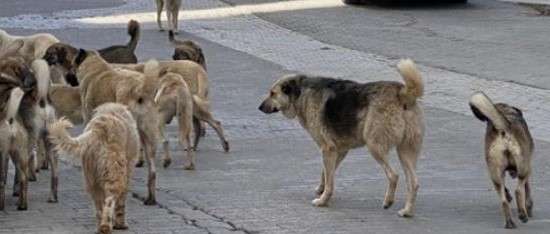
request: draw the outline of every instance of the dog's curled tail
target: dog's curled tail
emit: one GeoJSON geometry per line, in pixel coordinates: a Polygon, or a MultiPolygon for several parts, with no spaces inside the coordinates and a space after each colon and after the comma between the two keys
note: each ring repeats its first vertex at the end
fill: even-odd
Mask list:
{"type": "Polygon", "coordinates": [[[78,155],[78,151],[80,147],[80,143],[78,138],[81,137],[75,138],[71,137],[67,129],[72,128],[73,124],[70,121],[63,117],[48,126],[49,138],[54,145],[56,145],[56,150],[61,150],[67,152],[72,155],[78,155]]]}
{"type": "Polygon", "coordinates": [[[157,88],[159,81],[159,75],[160,71],[159,67],[159,63],[156,59],[151,59],[145,63],[144,70],[143,72],[145,76],[145,81],[141,92],[151,96],[153,99],[155,95],[158,87],[157,88]]]}
{"type": "Polygon", "coordinates": [[[405,83],[405,87],[401,90],[400,94],[400,98],[402,102],[406,105],[414,105],[417,99],[423,96],[424,87],[421,75],[414,62],[410,59],[404,59],[399,62],[397,66],[398,70],[402,77],[405,83]]]}
{"type": "Polygon", "coordinates": [[[472,95],[470,99],[469,104],[473,113],[476,117],[482,121],[490,121],[494,127],[498,130],[504,131],[508,129],[509,125],[508,121],[495,106],[491,100],[482,92],[477,92],[472,95]]]}
{"type": "Polygon", "coordinates": [[[11,90],[7,108],[6,119],[8,123],[8,124],[12,125],[18,112],[21,101],[24,95],[24,93],[22,89],[18,87],[11,90]]]}
{"type": "Polygon", "coordinates": [[[131,51],[135,51],[136,48],[140,37],[140,26],[138,22],[134,20],[130,20],[128,24],[128,34],[129,34],[131,38],[127,45],[127,46],[131,51]]]}

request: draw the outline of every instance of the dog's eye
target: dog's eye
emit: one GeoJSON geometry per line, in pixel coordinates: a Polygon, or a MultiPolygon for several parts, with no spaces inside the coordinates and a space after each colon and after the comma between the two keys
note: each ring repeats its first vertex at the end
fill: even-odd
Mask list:
{"type": "Polygon", "coordinates": [[[271,91],[270,90],[270,95],[271,97],[275,96],[275,92],[271,91]]]}
{"type": "Polygon", "coordinates": [[[137,104],[142,104],[144,100],[142,100],[144,99],[140,97],[137,102],[139,103],[137,104]]]}

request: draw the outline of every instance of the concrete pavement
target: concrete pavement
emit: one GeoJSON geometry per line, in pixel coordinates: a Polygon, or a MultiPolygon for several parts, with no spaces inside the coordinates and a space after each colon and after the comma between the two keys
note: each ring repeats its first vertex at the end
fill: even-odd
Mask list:
{"type": "MultiPolygon", "coordinates": [[[[182,148],[176,144],[175,125],[169,128],[175,160],[170,169],[158,169],[158,207],[144,207],[139,200],[144,193],[145,170],[137,169],[132,183],[134,196],[128,200],[130,232],[141,233],[380,233],[502,233],[503,221],[497,197],[487,177],[482,152],[483,125],[469,114],[466,104],[467,96],[474,90],[483,89],[500,100],[505,100],[523,107],[537,135],[533,181],[535,206],[535,218],[510,233],[546,233],[550,223],[550,201],[544,199],[550,188],[549,175],[550,163],[545,156],[550,149],[544,121],[548,112],[543,105],[547,97],[546,90],[506,81],[515,77],[507,73],[499,82],[475,74],[469,74],[421,62],[421,68],[426,78],[427,94],[423,101],[426,107],[427,132],[423,154],[418,165],[420,186],[415,219],[398,218],[396,212],[404,203],[404,179],[395,156],[392,152],[392,164],[401,174],[396,205],[389,210],[382,210],[381,205],[386,181],[381,170],[364,149],[352,151],[337,173],[335,194],[328,208],[317,208],[310,205],[318,180],[321,161],[315,145],[298,125],[279,116],[266,116],[256,110],[260,100],[275,79],[283,74],[296,71],[350,78],[366,81],[381,79],[400,80],[394,69],[395,57],[366,52],[345,41],[336,43],[309,34],[319,31],[333,32],[326,24],[316,24],[315,14],[327,16],[326,9],[311,9],[284,15],[245,15],[184,20],[182,37],[197,40],[204,48],[208,60],[213,112],[222,122],[232,145],[231,153],[223,153],[213,132],[209,131],[197,154],[197,171],[182,171],[182,148]],[[284,16],[300,24],[300,17],[311,17],[311,29],[296,28],[275,18],[284,16]],[[494,87],[505,89],[502,93],[494,87]]],[[[7,212],[0,213],[0,233],[91,233],[94,228],[93,208],[82,188],[80,171],[65,163],[61,171],[59,204],[47,204],[47,173],[41,173],[39,182],[32,183],[29,211],[19,212],[14,210],[14,198],[9,199],[7,212]]],[[[123,23],[103,25],[80,23],[78,29],[70,27],[73,20],[50,21],[62,26],[41,30],[9,28],[9,33],[28,34],[44,30],[55,34],[63,40],[84,48],[99,48],[127,41],[123,23]]],[[[168,59],[172,51],[164,33],[158,33],[153,23],[145,23],[138,51],[141,61],[151,57],[168,59]]],[[[355,8],[333,7],[330,11],[341,16],[344,23],[365,15],[355,8]]],[[[184,1],[189,11],[228,6],[220,1],[184,1]]],[[[494,4],[495,13],[520,10],[507,5],[494,4]]],[[[30,26],[39,25],[38,21],[26,21],[30,26]]],[[[0,22],[24,22],[7,18],[0,22]]],[[[143,2],[135,0],[133,7],[143,2]]],[[[85,14],[95,20],[99,18],[85,14]]],[[[374,24],[371,29],[378,31],[374,24]]]]}

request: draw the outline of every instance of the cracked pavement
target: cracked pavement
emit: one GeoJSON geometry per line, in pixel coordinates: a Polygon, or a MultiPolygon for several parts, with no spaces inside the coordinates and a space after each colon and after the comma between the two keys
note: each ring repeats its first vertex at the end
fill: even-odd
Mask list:
{"type": "MultiPolygon", "coordinates": [[[[521,107],[537,140],[532,183],[534,188],[535,217],[512,233],[546,233],[550,222],[550,201],[544,199],[550,190],[549,161],[545,156],[550,149],[550,125],[546,121],[550,96],[546,80],[550,30],[548,17],[539,17],[529,9],[513,4],[490,1],[472,1],[467,5],[443,5],[432,7],[389,9],[374,7],[345,7],[337,0],[305,0],[311,9],[295,9],[294,1],[261,0],[184,0],[180,37],[196,40],[203,46],[208,62],[212,109],[216,118],[222,121],[232,149],[230,153],[223,153],[214,132],[209,130],[199,147],[196,171],[183,171],[183,148],[177,144],[176,128],[172,123],[168,130],[175,161],[169,169],[158,168],[157,197],[159,206],[143,207],[141,200],[146,191],[144,169],[136,169],[127,211],[130,230],[121,233],[500,233],[503,225],[499,202],[486,173],[482,142],[484,126],[470,115],[466,99],[474,90],[483,90],[499,101],[505,101],[521,107]],[[396,212],[404,203],[404,176],[400,179],[396,203],[388,211],[381,208],[386,182],[382,170],[363,148],[352,151],[337,173],[335,193],[327,209],[310,206],[318,180],[321,161],[317,148],[299,125],[280,116],[267,116],[257,111],[257,106],[272,82],[284,73],[303,72],[367,81],[400,79],[394,68],[396,58],[411,57],[419,63],[426,83],[426,95],[423,99],[427,128],[423,153],[418,165],[420,187],[415,218],[409,219],[398,218],[396,212]],[[282,8],[294,10],[267,11],[282,8]]],[[[4,0],[0,9],[0,27],[15,35],[47,31],[78,47],[97,48],[124,43],[128,39],[124,28],[128,19],[135,17],[144,25],[137,53],[141,61],[151,58],[169,59],[172,52],[165,34],[158,32],[150,17],[155,8],[153,0],[111,1],[79,1],[51,0],[47,2],[4,0]]],[[[0,212],[0,233],[92,233],[95,227],[92,204],[83,189],[81,172],[67,163],[61,163],[59,204],[47,204],[48,172],[41,172],[38,182],[31,183],[29,211],[15,211],[15,199],[9,196],[6,212],[0,212]]],[[[402,175],[398,160],[392,151],[392,166],[402,175]]]]}

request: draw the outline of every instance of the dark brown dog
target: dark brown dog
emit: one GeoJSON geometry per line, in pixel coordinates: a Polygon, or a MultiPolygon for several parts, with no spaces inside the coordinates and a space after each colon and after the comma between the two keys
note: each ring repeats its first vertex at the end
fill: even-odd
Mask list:
{"type": "Polygon", "coordinates": [[[206,60],[202,50],[200,46],[196,42],[189,40],[181,41],[176,39],[173,31],[169,31],[169,41],[175,46],[174,53],[172,57],[175,60],[188,60],[193,61],[199,64],[206,70],[206,60]]]}

